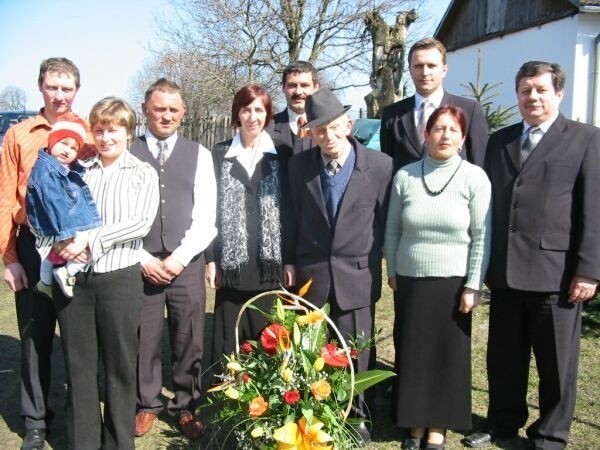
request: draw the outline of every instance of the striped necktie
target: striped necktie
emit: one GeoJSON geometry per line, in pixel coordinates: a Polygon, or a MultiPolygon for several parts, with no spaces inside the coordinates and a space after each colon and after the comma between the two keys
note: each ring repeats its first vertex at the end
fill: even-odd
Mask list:
{"type": "Polygon", "coordinates": [[[521,164],[522,166],[535,148],[541,139],[543,135],[542,131],[538,126],[529,128],[527,137],[523,143],[521,150],[521,164]]]}
{"type": "Polygon", "coordinates": [[[159,150],[157,158],[158,163],[162,166],[166,162],[167,158],[168,145],[167,144],[165,140],[158,140],[157,143],[158,150],[159,150]]]}

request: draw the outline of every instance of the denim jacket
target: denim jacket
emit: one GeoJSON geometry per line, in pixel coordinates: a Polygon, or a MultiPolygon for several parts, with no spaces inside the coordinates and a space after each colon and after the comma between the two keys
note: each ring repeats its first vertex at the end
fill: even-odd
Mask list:
{"type": "Polygon", "coordinates": [[[65,167],[43,149],[39,149],[38,157],[28,179],[26,202],[27,215],[30,227],[37,236],[51,236],[59,240],[64,240],[75,236],[77,231],[82,231],[103,226],[90,190],[82,178],[85,169],[77,162],[73,163],[71,169],[65,167]]]}

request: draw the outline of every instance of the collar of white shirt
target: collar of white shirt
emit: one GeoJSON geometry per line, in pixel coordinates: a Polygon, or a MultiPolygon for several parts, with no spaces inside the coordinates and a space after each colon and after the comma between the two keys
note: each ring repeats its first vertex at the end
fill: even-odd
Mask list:
{"type": "Polygon", "coordinates": [[[289,125],[292,132],[297,135],[298,133],[298,124],[297,124],[299,116],[303,116],[306,118],[305,114],[298,114],[289,108],[287,108],[288,115],[289,121],[289,125]]]}
{"type": "MultiPolygon", "coordinates": [[[[148,147],[154,158],[158,157],[159,150],[157,144],[159,139],[155,136],[148,130],[146,130],[145,135],[146,140],[148,147]]],[[[166,158],[168,158],[173,150],[177,139],[177,131],[174,134],[165,139],[168,148],[166,154],[166,158]]]]}
{"type": "Polygon", "coordinates": [[[558,114],[558,110],[553,116],[541,124],[536,126],[531,125],[524,120],[523,123],[523,127],[522,140],[526,139],[529,132],[529,129],[534,127],[538,128],[545,134],[557,118],[559,113],[558,114]]]}

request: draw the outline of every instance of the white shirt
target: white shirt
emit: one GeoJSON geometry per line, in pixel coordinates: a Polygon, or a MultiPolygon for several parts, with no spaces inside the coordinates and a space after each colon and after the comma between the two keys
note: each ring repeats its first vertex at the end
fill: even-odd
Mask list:
{"type": "Polygon", "coordinates": [[[228,159],[232,159],[235,158],[245,169],[249,177],[252,177],[257,164],[262,160],[264,152],[265,153],[277,154],[274,144],[269,134],[263,130],[258,138],[256,145],[252,148],[245,148],[242,144],[240,134],[239,132],[235,135],[229,148],[224,157],[228,159]]]}
{"type": "MultiPolygon", "coordinates": [[[[340,168],[343,166],[347,159],[352,149],[352,146],[348,140],[346,145],[344,151],[340,156],[339,158],[335,159],[335,160],[338,164],[340,168]]],[[[322,151],[321,156],[325,166],[326,167],[329,162],[333,160],[325,155],[322,151]]]]}
{"type": "Polygon", "coordinates": [[[559,113],[558,110],[553,117],[549,118],[548,120],[537,126],[531,125],[524,120],[523,121],[523,132],[521,136],[521,146],[523,145],[528,136],[530,128],[539,128],[542,132],[542,136],[545,134],[557,118],[559,113]]]}
{"type": "MultiPolygon", "coordinates": [[[[185,233],[179,246],[170,255],[183,266],[187,266],[192,259],[207,248],[217,234],[216,223],[216,201],[217,193],[213,162],[211,152],[199,143],[198,159],[194,181],[192,218],[190,227],[185,233]]],[[[156,159],[158,155],[157,139],[150,131],[146,131],[145,135],[149,150],[156,159]]],[[[173,150],[177,139],[177,132],[165,140],[168,146],[167,159],[173,150]]],[[[154,257],[142,248],[141,263],[145,264],[154,257]]]]}

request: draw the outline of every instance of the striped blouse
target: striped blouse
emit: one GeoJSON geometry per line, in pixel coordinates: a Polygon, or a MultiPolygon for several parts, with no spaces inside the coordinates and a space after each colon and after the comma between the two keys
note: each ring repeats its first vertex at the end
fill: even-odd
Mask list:
{"type": "MultiPolygon", "coordinates": [[[[122,156],[109,167],[104,168],[98,156],[83,163],[87,170],[83,178],[88,185],[98,208],[103,224],[102,228],[91,230],[89,237],[89,245],[92,257],[92,272],[103,273],[125,268],[140,262],[140,253],[142,246],[142,238],[149,232],[158,209],[159,201],[158,175],[150,165],[142,162],[126,151],[122,156]]],[[[52,238],[39,238],[38,247],[47,248],[53,244],[52,238]]]]}

